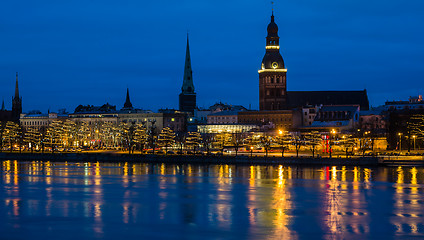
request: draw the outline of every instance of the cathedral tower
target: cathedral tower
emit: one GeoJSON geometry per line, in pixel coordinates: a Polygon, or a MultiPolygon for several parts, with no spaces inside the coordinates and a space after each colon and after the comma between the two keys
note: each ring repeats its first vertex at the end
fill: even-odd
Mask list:
{"type": "Polygon", "coordinates": [[[15,93],[14,97],[12,97],[12,117],[14,121],[19,121],[20,117],[20,115],[22,112],[22,97],[19,96],[18,79],[18,73],[16,73],[15,93]]]}
{"type": "Polygon", "coordinates": [[[183,84],[181,89],[182,91],[179,96],[179,110],[182,111],[187,112],[194,113],[194,109],[196,108],[196,95],[193,82],[192,73],[190,54],[189,47],[189,43],[188,34],[187,37],[187,41],[186,54],[184,71],[183,84]]]}
{"type": "Polygon", "coordinates": [[[287,69],[285,67],[284,62],[279,50],[279,44],[278,27],[274,20],[274,16],[272,11],[271,21],[268,26],[267,29],[268,34],[266,38],[266,52],[263,58],[261,68],[259,71],[259,102],[260,110],[283,110],[287,108],[286,76],[287,69]]]}

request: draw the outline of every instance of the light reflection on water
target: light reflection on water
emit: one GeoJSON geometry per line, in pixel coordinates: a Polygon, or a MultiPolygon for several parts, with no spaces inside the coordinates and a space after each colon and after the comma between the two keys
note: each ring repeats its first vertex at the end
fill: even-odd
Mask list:
{"type": "Polygon", "coordinates": [[[423,211],[424,197],[424,168],[401,168],[325,167],[211,165],[185,165],[130,163],[71,163],[2,161],[1,166],[0,191],[0,233],[3,238],[25,239],[30,237],[70,239],[139,237],[160,239],[182,237],[190,239],[206,238],[213,239],[227,238],[234,239],[286,239],[319,238],[323,239],[376,238],[406,238],[424,236],[424,215],[423,211]]]}

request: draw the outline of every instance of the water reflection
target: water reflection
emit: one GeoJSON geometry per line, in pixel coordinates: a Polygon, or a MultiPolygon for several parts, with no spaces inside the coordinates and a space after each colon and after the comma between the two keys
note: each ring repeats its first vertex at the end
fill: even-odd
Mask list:
{"type": "Polygon", "coordinates": [[[75,163],[3,161],[1,165],[0,203],[0,218],[7,220],[0,223],[0,232],[7,234],[16,234],[19,230],[38,229],[39,233],[47,233],[57,237],[64,231],[73,232],[75,236],[102,238],[106,236],[118,238],[122,232],[129,231],[130,236],[170,238],[180,235],[196,238],[208,236],[212,238],[225,237],[240,238],[295,239],[308,238],[341,239],[361,236],[369,238],[396,235],[407,237],[422,237],[424,232],[422,207],[424,203],[424,168],[373,168],[334,166],[322,167],[268,166],[200,165],[149,164],[145,163],[75,163]],[[41,219],[46,222],[40,225],[36,221],[41,219]]]}

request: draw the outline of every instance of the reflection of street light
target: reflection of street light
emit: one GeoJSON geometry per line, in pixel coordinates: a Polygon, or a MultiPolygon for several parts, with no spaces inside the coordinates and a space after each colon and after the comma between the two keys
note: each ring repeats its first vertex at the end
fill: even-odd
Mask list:
{"type": "Polygon", "coordinates": [[[330,132],[329,141],[329,156],[331,159],[332,155],[332,149],[331,140],[332,138],[331,134],[335,134],[334,135],[336,134],[336,130],[334,129],[333,128],[330,132]]]}
{"type": "Polygon", "coordinates": [[[399,137],[399,149],[400,153],[402,149],[401,146],[401,142],[402,138],[401,140],[402,133],[398,133],[399,137]]]}
{"type": "Polygon", "coordinates": [[[281,140],[280,144],[281,142],[282,152],[282,157],[284,157],[284,140],[282,136],[283,135],[283,131],[281,130],[279,130],[278,133],[280,137],[280,142],[281,140]]]}
{"type": "Polygon", "coordinates": [[[416,139],[416,135],[411,136],[413,137],[414,145],[414,152],[416,149],[415,141],[416,139]]]}

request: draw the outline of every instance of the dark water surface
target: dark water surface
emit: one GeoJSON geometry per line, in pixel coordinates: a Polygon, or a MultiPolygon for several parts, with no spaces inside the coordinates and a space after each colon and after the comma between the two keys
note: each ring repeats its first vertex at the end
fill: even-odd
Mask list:
{"type": "Polygon", "coordinates": [[[208,166],[191,165],[112,163],[63,163],[2,161],[0,181],[0,239],[91,239],[95,238],[118,239],[308,239],[416,239],[424,238],[424,168],[418,168],[309,167],[212,165],[208,166]]]}

